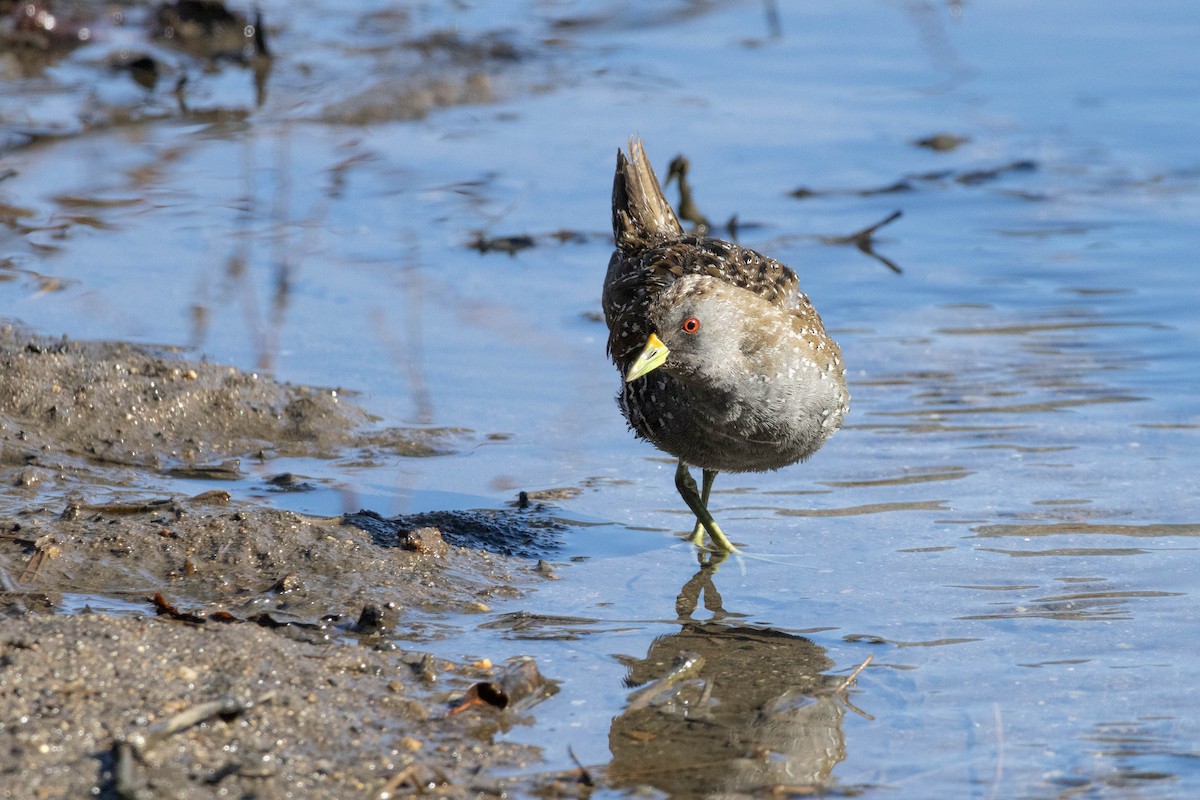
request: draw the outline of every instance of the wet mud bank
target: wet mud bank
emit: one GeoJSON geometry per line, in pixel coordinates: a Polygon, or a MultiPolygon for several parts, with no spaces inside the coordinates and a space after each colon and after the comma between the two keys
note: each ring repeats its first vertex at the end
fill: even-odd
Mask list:
{"type": "MultiPolygon", "coordinates": [[[[472,688],[504,673],[506,665],[447,663],[409,646],[428,619],[487,612],[492,598],[516,597],[549,575],[537,558],[552,552],[567,526],[542,508],[417,515],[387,519],[368,510],[344,517],[316,518],[233,499],[218,483],[223,470],[238,471],[239,459],[269,461],[276,453],[317,457],[382,447],[416,456],[442,452],[456,434],[441,430],[384,430],[337,391],[292,386],[223,366],[187,360],[166,348],[50,339],[8,326],[0,335],[0,476],[7,488],[0,515],[0,709],[6,745],[0,753],[0,796],[285,796],[364,796],[440,785],[456,792],[497,791],[494,771],[538,761],[531,748],[488,741],[497,711],[487,703],[453,713],[472,688]],[[215,488],[195,495],[169,491],[173,475],[212,475],[215,488]]],[[[526,702],[553,689],[535,670],[520,692],[526,702]]]]}

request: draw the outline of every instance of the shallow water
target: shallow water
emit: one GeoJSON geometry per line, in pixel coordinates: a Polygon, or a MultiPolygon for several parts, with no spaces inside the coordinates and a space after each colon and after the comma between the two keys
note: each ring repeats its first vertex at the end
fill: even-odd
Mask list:
{"type": "Polygon", "coordinates": [[[584,526],[552,559],[560,579],[483,617],[441,620],[421,645],[458,658],[533,655],[562,690],[505,737],[543,746],[546,770],[608,763],[607,795],[648,783],[668,793],[812,786],[891,797],[1192,797],[1200,788],[1200,665],[1193,648],[1200,504],[1196,223],[1200,215],[1200,161],[1195,148],[1200,13],[1190,3],[1008,3],[998,7],[874,3],[824,8],[746,4],[529,3],[503,17],[485,6],[368,6],[348,17],[334,4],[262,4],[277,56],[257,107],[252,71],[230,65],[209,74],[166,52],[163,63],[189,75],[190,113],[175,108],[169,80],[149,92],[96,65],[131,34],[117,27],[33,78],[4,73],[0,171],[0,308],[42,333],[190,345],[210,359],[351,392],[385,423],[463,427],[454,454],[418,459],[269,462],[237,487],[242,494],[310,513],[502,507],[519,490],[580,489],[557,505],[584,526]],[[768,475],[721,475],[712,505],[745,554],[708,575],[676,535],[691,525],[672,485],[673,465],[624,431],[597,311],[608,251],[608,198],[615,149],[638,131],[661,175],[675,153],[688,155],[697,204],[713,221],[738,216],[740,242],[791,263],[843,349],[854,399],[846,427],[809,463],[768,475]],[[678,651],[703,652],[713,714],[689,725],[684,700],[639,709],[624,681],[660,676],[678,651]],[[465,44],[425,61],[397,44],[452,25],[464,41],[511,45],[467,57],[465,44]],[[431,73],[462,90],[422,117],[400,111],[431,73]],[[904,215],[876,232],[873,251],[899,268],[829,238],[856,232],[900,209],[904,215]],[[511,256],[468,247],[479,236],[531,235],[534,245],[511,256]],[[316,479],[317,492],[272,494],[262,478],[287,470],[316,479]],[[940,131],[970,139],[947,153],[912,144],[940,131]],[[871,655],[849,693],[829,694],[871,655]],[[491,103],[465,91],[486,73],[491,103]]]}

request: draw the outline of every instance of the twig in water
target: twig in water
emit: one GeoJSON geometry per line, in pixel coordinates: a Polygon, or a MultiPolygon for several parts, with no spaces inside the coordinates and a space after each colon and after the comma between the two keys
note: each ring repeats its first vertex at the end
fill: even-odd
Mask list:
{"type": "Polygon", "coordinates": [[[871,654],[857,667],[853,671],[842,683],[833,695],[839,695],[846,691],[849,686],[855,679],[869,664],[875,655],[871,654]]]}

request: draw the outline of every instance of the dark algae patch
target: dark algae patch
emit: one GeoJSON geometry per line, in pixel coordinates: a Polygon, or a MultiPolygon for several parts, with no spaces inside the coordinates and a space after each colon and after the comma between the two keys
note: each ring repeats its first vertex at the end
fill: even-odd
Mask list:
{"type": "Polygon", "coordinates": [[[420,532],[434,530],[446,542],[463,547],[501,554],[509,557],[536,558],[561,545],[561,537],[569,528],[565,522],[548,514],[544,508],[533,508],[525,510],[446,511],[427,512],[385,519],[371,512],[359,512],[345,517],[345,523],[370,531],[373,541],[383,546],[399,546],[420,551],[413,543],[421,540],[420,532]]]}

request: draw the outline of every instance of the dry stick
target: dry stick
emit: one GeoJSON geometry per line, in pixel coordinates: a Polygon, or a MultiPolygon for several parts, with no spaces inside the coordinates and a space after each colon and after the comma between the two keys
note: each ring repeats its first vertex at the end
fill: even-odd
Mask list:
{"type": "Polygon", "coordinates": [[[833,693],[835,696],[843,693],[860,673],[866,668],[873,659],[875,655],[871,654],[844,680],[837,690],[833,693]]]}
{"type": "Polygon", "coordinates": [[[23,583],[36,576],[41,567],[47,559],[54,558],[61,554],[61,549],[52,534],[46,534],[37,538],[33,543],[35,551],[31,556],[24,569],[18,578],[18,583],[23,583]]]}
{"type": "Polygon", "coordinates": [[[45,552],[39,549],[32,554],[18,578],[18,583],[26,583],[31,578],[36,575],[45,558],[45,552]]]}
{"type": "Polygon", "coordinates": [[[120,800],[141,800],[155,796],[147,787],[139,784],[134,766],[134,759],[144,760],[148,752],[172,735],[216,716],[227,716],[240,714],[275,697],[275,691],[267,691],[256,700],[246,703],[228,699],[201,703],[174,716],[145,733],[135,733],[114,741],[112,751],[114,760],[113,791],[120,800]]]}
{"type": "Polygon", "coordinates": [[[850,701],[846,691],[850,685],[855,679],[869,664],[873,659],[873,654],[867,657],[842,683],[837,690],[833,693],[833,697],[839,698],[848,709],[868,720],[875,720],[874,716],[858,708],[850,701]]]}
{"type": "Polygon", "coordinates": [[[397,790],[406,782],[410,783],[416,793],[425,794],[427,790],[431,789],[434,782],[439,783],[444,786],[450,786],[451,782],[445,774],[438,768],[423,764],[415,763],[408,766],[391,776],[378,793],[377,797],[383,800],[394,797],[397,790]],[[423,776],[422,771],[428,774],[423,776]]]}
{"type": "Polygon", "coordinates": [[[415,765],[409,765],[409,766],[392,775],[378,793],[378,798],[391,798],[393,794],[401,785],[404,781],[409,780],[415,772],[415,765]]]}
{"type": "Polygon", "coordinates": [[[410,765],[396,773],[388,780],[380,791],[378,796],[381,798],[390,798],[392,795],[405,781],[412,780],[415,788],[420,787],[414,776],[417,774],[418,769],[417,765],[410,765]]]}
{"type": "Polygon", "coordinates": [[[235,715],[243,713],[274,698],[276,692],[268,691],[254,701],[247,703],[229,699],[213,701],[199,704],[176,715],[144,734],[135,733],[125,739],[140,758],[145,756],[149,751],[169,737],[213,717],[235,715]]]}

